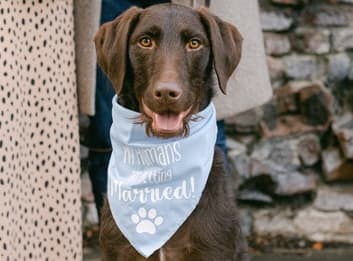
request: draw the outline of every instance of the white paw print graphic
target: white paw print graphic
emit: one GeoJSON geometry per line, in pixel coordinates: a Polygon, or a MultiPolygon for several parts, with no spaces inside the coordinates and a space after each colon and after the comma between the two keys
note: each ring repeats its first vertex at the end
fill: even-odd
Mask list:
{"type": "Polygon", "coordinates": [[[156,227],[162,224],[163,222],[163,217],[159,216],[157,216],[157,210],[153,208],[148,211],[144,208],[143,207],[139,208],[138,213],[136,214],[131,215],[131,219],[134,224],[136,224],[136,232],[140,234],[144,233],[148,233],[152,235],[156,233],[156,227]]]}

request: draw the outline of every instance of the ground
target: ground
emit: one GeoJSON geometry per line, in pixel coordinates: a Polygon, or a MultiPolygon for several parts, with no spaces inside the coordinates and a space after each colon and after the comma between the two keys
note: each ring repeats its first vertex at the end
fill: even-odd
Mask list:
{"type": "MultiPolygon", "coordinates": [[[[300,255],[297,253],[282,253],[256,254],[252,255],[251,261],[353,261],[353,250],[341,249],[336,249],[334,250],[326,250],[318,252],[309,251],[300,255]]],[[[97,249],[92,248],[88,248],[84,250],[84,261],[99,261],[99,255],[97,249]]]]}
{"type": "MultiPolygon", "coordinates": [[[[250,248],[251,256],[251,261],[353,261],[353,248],[348,246],[333,245],[326,249],[321,249],[321,247],[317,247],[321,250],[315,250],[311,248],[296,248],[294,242],[287,248],[277,248],[272,245],[272,248],[266,247],[264,248],[258,247],[259,249],[250,248]]],[[[100,261],[99,255],[98,240],[97,238],[98,234],[98,227],[92,227],[85,230],[84,235],[83,241],[84,247],[83,252],[84,256],[83,261],[100,261]]]]}

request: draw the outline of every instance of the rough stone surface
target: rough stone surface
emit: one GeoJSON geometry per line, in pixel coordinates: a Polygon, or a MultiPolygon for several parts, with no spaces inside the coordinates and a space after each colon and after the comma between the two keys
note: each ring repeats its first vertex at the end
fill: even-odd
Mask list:
{"type": "Polygon", "coordinates": [[[298,194],[310,192],[315,190],[317,186],[317,179],[315,176],[311,175],[305,175],[297,171],[287,171],[275,177],[277,178],[275,178],[277,185],[275,190],[275,194],[281,196],[290,196],[298,194]]]}
{"type": "Polygon", "coordinates": [[[90,181],[88,173],[87,174],[86,172],[81,175],[81,199],[86,202],[94,202],[94,198],[91,185],[91,181],[90,181]]]}
{"type": "Polygon", "coordinates": [[[269,204],[273,203],[273,202],[272,198],[268,195],[259,191],[253,190],[242,190],[238,192],[237,197],[238,200],[245,202],[260,203],[269,204]]]}
{"type": "Polygon", "coordinates": [[[229,156],[233,157],[237,157],[239,155],[246,154],[247,149],[245,145],[239,142],[234,139],[230,138],[227,138],[226,141],[229,156]]]}
{"type": "Polygon", "coordinates": [[[345,214],[341,212],[321,212],[312,208],[308,208],[303,210],[298,213],[294,220],[295,227],[296,227],[298,232],[306,237],[311,240],[319,242],[348,242],[353,243],[353,220],[345,214]]]}
{"type": "Polygon", "coordinates": [[[292,25],[294,21],[292,17],[286,15],[280,12],[272,11],[267,11],[263,10],[260,15],[261,22],[262,28],[265,31],[272,31],[279,32],[289,30],[292,25]]]}
{"type": "Polygon", "coordinates": [[[324,126],[329,124],[332,117],[332,113],[331,109],[333,97],[321,84],[314,84],[305,88],[301,89],[298,93],[299,98],[300,108],[301,115],[305,117],[305,123],[312,126],[316,126],[320,125],[324,126]]]}
{"type": "Polygon", "coordinates": [[[333,147],[329,147],[331,148],[325,149],[322,153],[322,168],[324,172],[326,180],[328,181],[347,180],[353,180],[353,161],[349,160],[345,160],[342,155],[339,148],[333,147]]]}
{"type": "Polygon", "coordinates": [[[246,145],[247,146],[252,147],[258,140],[258,135],[257,137],[256,133],[244,134],[237,133],[235,139],[242,144],[246,145]]]}
{"type": "Polygon", "coordinates": [[[274,127],[269,126],[268,122],[264,121],[261,122],[261,127],[264,138],[285,137],[291,135],[295,135],[307,133],[315,131],[320,132],[320,133],[326,130],[329,126],[329,124],[321,125],[311,125],[307,124],[307,120],[304,116],[300,115],[287,115],[283,116],[279,116],[274,127]]]}
{"type": "Polygon", "coordinates": [[[301,56],[293,55],[285,58],[285,69],[286,75],[289,79],[296,80],[311,80],[316,78],[319,73],[320,69],[315,57],[309,56],[301,56]]]}
{"type": "Polygon", "coordinates": [[[327,179],[330,180],[335,179],[334,174],[337,169],[344,163],[343,159],[339,149],[334,147],[332,147],[322,151],[322,168],[327,179]]]}
{"type": "Polygon", "coordinates": [[[266,59],[269,70],[270,78],[273,84],[273,88],[277,88],[281,86],[284,80],[283,79],[285,75],[285,65],[282,59],[275,58],[268,55],[266,59]]]}
{"type": "Polygon", "coordinates": [[[235,131],[241,133],[251,133],[256,131],[259,126],[259,122],[261,121],[262,117],[262,112],[260,108],[255,109],[251,110],[235,115],[237,116],[227,119],[226,122],[227,124],[232,125],[235,131]]]}
{"type": "Polygon", "coordinates": [[[317,190],[317,195],[313,204],[313,206],[319,210],[326,211],[337,211],[341,210],[350,212],[353,211],[353,187],[350,185],[345,186],[339,185],[341,186],[321,187],[317,190]]]}
{"type": "Polygon", "coordinates": [[[253,218],[250,210],[245,208],[241,208],[239,212],[239,216],[241,228],[243,233],[246,237],[251,235],[252,231],[252,228],[253,218]]]}
{"type": "Polygon", "coordinates": [[[328,71],[328,80],[331,81],[341,81],[348,77],[351,61],[347,54],[343,53],[339,54],[330,55],[328,59],[329,60],[328,71]]]}
{"type": "Polygon", "coordinates": [[[332,38],[333,48],[337,51],[342,51],[346,50],[353,49],[353,28],[348,28],[344,29],[340,29],[333,32],[332,38]]]}
{"type": "Polygon", "coordinates": [[[88,226],[95,225],[99,223],[98,216],[95,204],[93,203],[84,202],[82,205],[82,214],[83,226],[88,226]]]}
{"type": "Polygon", "coordinates": [[[353,115],[349,113],[348,113],[343,116],[335,121],[332,127],[339,141],[345,158],[348,159],[353,159],[353,115]]]}
{"type": "Polygon", "coordinates": [[[250,175],[251,177],[255,177],[261,175],[277,175],[278,173],[282,173],[285,169],[284,167],[277,165],[269,160],[256,158],[256,156],[251,158],[250,171],[250,175]]]}
{"type": "Polygon", "coordinates": [[[353,191],[350,185],[338,181],[353,180],[353,116],[345,116],[353,113],[353,0],[266,0],[258,2],[262,8],[263,26],[266,30],[264,37],[267,56],[267,61],[274,90],[274,98],[262,107],[263,113],[260,128],[241,135],[258,136],[250,142],[235,138],[247,146],[247,153],[240,154],[234,149],[237,168],[242,172],[242,181],[239,186],[241,206],[255,202],[258,208],[247,208],[253,214],[252,234],[302,238],[308,240],[330,242],[353,242],[353,202],[353,191]],[[265,203],[269,196],[273,202],[269,205],[265,203]],[[259,210],[260,204],[265,210],[259,210]]]}
{"type": "Polygon", "coordinates": [[[271,140],[267,140],[260,143],[255,147],[253,153],[251,154],[251,158],[260,160],[261,161],[269,161],[274,163],[279,166],[286,166],[287,169],[295,169],[301,165],[296,147],[296,142],[292,140],[272,139],[271,140]]]}
{"type": "Polygon", "coordinates": [[[352,81],[353,81],[353,63],[352,61],[350,68],[351,68],[348,75],[348,79],[352,81]]]}
{"type": "Polygon", "coordinates": [[[285,237],[302,237],[317,242],[348,242],[353,243],[353,219],[352,219],[342,212],[323,212],[310,208],[300,210],[296,215],[292,210],[287,209],[285,210],[272,209],[266,210],[261,210],[255,213],[254,214],[254,233],[264,236],[267,235],[274,236],[281,235],[285,237]]]}
{"type": "Polygon", "coordinates": [[[254,233],[258,235],[269,235],[273,236],[282,235],[288,237],[297,236],[298,232],[296,228],[293,223],[292,218],[294,217],[294,213],[288,209],[284,210],[272,209],[267,210],[261,210],[254,213],[254,223],[253,227],[254,229],[254,233]]]}
{"type": "Polygon", "coordinates": [[[300,109],[299,107],[297,95],[296,91],[293,91],[290,87],[286,86],[283,87],[275,91],[276,99],[276,109],[279,115],[292,114],[298,114],[300,109]]]}
{"type": "Polygon", "coordinates": [[[299,158],[305,167],[309,167],[315,165],[320,159],[321,147],[319,137],[313,134],[310,134],[305,136],[300,137],[297,144],[297,148],[299,156],[299,158]]]}
{"type": "Polygon", "coordinates": [[[322,29],[321,30],[315,29],[299,28],[294,33],[291,38],[291,42],[294,49],[298,51],[303,53],[314,54],[327,54],[330,50],[330,31],[322,29]]]}
{"type": "Polygon", "coordinates": [[[80,158],[83,159],[84,159],[88,158],[89,149],[86,147],[81,145],[80,148],[80,158]]]}
{"type": "Polygon", "coordinates": [[[250,167],[250,177],[253,178],[255,177],[258,182],[262,178],[264,182],[267,182],[267,187],[263,187],[259,182],[255,183],[255,187],[260,190],[264,191],[281,196],[290,196],[303,193],[310,192],[315,190],[317,186],[317,178],[313,175],[306,175],[294,169],[286,168],[285,165],[279,165],[269,160],[264,160],[252,159],[250,167]]]}
{"type": "Polygon", "coordinates": [[[274,97],[272,100],[267,103],[262,107],[264,113],[262,121],[260,123],[262,134],[265,138],[268,138],[268,136],[266,136],[266,132],[271,132],[272,130],[277,128],[278,124],[277,116],[278,118],[280,115],[276,109],[277,107],[277,101],[274,97]]]}
{"type": "Polygon", "coordinates": [[[241,154],[234,157],[232,155],[228,155],[231,160],[235,169],[236,173],[240,178],[240,182],[242,183],[246,180],[250,178],[250,159],[247,155],[243,154],[241,154]]]}
{"type": "Polygon", "coordinates": [[[289,53],[291,49],[291,45],[288,36],[283,34],[269,33],[265,33],[264,35],[264,39],[266,54],[270,55],[279,56],[285,55],[285,54],[289,53]]]}
{"type": "Polygon", "coordinates": [[[302,22],[316,26],[344,26],[348,25],[349,21],[346,10],[343,7],[335,5],[312,5],[304,11],[302,19],[303,21],[302,22]]]}
{"type": "Polygon", "coordinates": [[[298,113],[304,117],[307,124],[313,125],[326,124],[330,118],[330,106],[332,102],[332,97],[321,83],[311,83],[307,85],[303,84],[304,85],[296,84],[290,84],[286,86],[275,91],[277,102],[277,110],[284,114],[284,113],[292,115],[298,113]],[[317,112],[320,111],[320,114],[317,112]]]}

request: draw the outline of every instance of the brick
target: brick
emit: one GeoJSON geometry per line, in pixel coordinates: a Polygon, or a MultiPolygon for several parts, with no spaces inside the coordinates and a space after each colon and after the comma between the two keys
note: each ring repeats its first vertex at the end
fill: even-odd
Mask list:
{"type": "Polygon", "coordinates": [[[312,56],[301,56],[293,55],[285,58],[285,69],[287,77],[292,80],[312,80],[317,78],[320,70],[319,66],[316,60],[316,57],[312,56]]]}
{"type": "Polygon", "coordinates": [[[262,112],[260,108],[256,108],[256,109],[249,110],[238,114],[235,116],[231,118],[226,119],[226,123],[229,125],[232,125],[233,128],[236,132],[241,133],[252,133],[256,131],[257,130],[262,117],[262,112]]]}
{"type": "Polygon", "coordinates": [[[342,6],[334,5],[311,5],[303,12],[302,17],[302,22],[306,24],[317,26],[347,26],[349,23],[349,18],[346,10],[342,6]]]}
{"type": "Polygon", "coordinates": [[[342,242],[353,243],[353,239],[352,235],[353,231],[353,219],[344,213],[339,211],[331,212],[319,211],[313,208],[308,208],[299,211],[293,222],[297,230],[298,235],[302,235],[307,238],[313,241],[320,242],[342,242]]]}
{"type": "Polygon", "coordinates": [[[339,53],[341,54],[334,54],[329,56],[328,59],[328,80],[332,82],[333,81],[341,81],[348,77],[349,72],[350,68],[350,63],[351,65],[350,59],[347,54],[343,53],[339,53]]]}
{"type": "Polygon", "coordinates": [[[285,72],[285,67],[284,63],[282,59],[276,58],[269,56],[267,56],[266,61],[267,61],[267,65],[269,70],[270,78],[274,88],[281,86],[284,80],[285,72]]]}
{"type": "Polygon", "coordinates": [[[315,131],[320,132],[326,131],[330,124],[332,116],[331,108],[333,100],[333,96],[329,93],[321,83],[303,82],[290,82],[289,84],[283,87],[276,89],[272,101],[264,106],[264,116],[260,124],[262,133],[265,138],[278,137],[284,137],[291,135],[311,132],[315,131]]]}
{"type": "Polygon", "coordinates": [[[310,54],[327,54],[330,50],[330,34],[329,30],[308,29],[306,28],[300,28],[294,32],[291,38],[291,43],[294,49],[300,52],[310,54]]]}
{"type": "Polygon", "coordinates": [[[349,28],[345,28],[347,29],[342,29],[334,31],[332,35],[332,39],[333,49],[337,51],[353,50],[353,29],[349,28]]]}
{"type": "Polygon", "coordinates": [[[264,39],[266,54],[271,55],[277,56],[281,56],[286,54],[290,52],[291,48],[291,44],[290,43],[289,38],[287,35],[274,33],[265,33],[264,35],[264,39]]]}
{"type": "Polygon", "coordinates": [[[275,180],[277,184],[276,188],[274,193],[279,196],[291,196],[305,193],[315,191],[317,187],[317,180],[315,176],[311,175],[304,175],[303,173],[296,171],[287,171],[283,173],[278,175],[277,175],[275,180]]]}
{"type": "Polygon", "coordinates": [[[258,236],[281,236],[287,238],[299,238],[308,239],[315,242],[340,242],[353,243],[353,239],[352,235],[353,231],[353,219],[346,214],[340,211],[328,212],[324,211],[320,211],[312,207],[308,207],[303,209],[299,209],[296,214],[293,209],[288,208],[282,209],[274,208],[255,211],[253,216],[254,220],[254,234],[258,236]]]}
{"type": "Polygon", "coordinates": [[[294,215],[293,211],[288,208],[284,210],[270,209],[256,211],[254,214],[254,234],[260,236],[268,236],[268,235],[272,236],[281,235],[285,237],[293,237],[298,236],[298,230],[294,225],[292,219],[294,215]]]}
{"type": "Polygon", "coordinates": [[[300,137],[297,144],[297,147],[299,158],[305,167],[309,167],[314,165],[319,162],[320,158],[321,150],[320,140],[319,140],[318,136],[317,136],[313,134],[311,134],[300,137]]]}
{"type": "Polygon", "coordinates": [[[241,190],[237,195],[237,199],[244,202],[260,203],[269,204],[273,203],[273,199],[270,196],[259,191],[253,190],[241,190]]]}
{"type": "Polygon", "coordinates": [[[346,211],[353,212],[353,188],[349,184],[345,186],[342,184],[339,186],[327,186],[319,188],[317,192],[317,195],[314,202],[314,207],[320,210],[325,211],[337,211],[342,210],[346,211]]]}
{"type": "Polygon", "coordinates": [[[272,31],[277,32],[286,31],[290,29],[293,24],[294,21],[292,17],[288,16],[281,12],[277,11],[266,11],[262,10],[260,16],[262,29],[265,31],[272,31]]]}
{"type": "Polygon", "coordinates": [[[328,181],[336,181],[349,180],[353,180],[353,162],[351,161],[345,160],[339,149],[334,147],[330,147],[322,152],[322,168],[324,172],[325,178],[328,181]]]}
{"type": "Polygon", "coordinates": [[[315,85],[315,84],[310,87],[304,88],[298,92],[298,98],[300,105],[300,111],[301,115],[305,117],[305,123],[311,126],[327,126],[331,121],[332,115],[331,108],[333,97],[322,85],[315,85]]]}
{"type": "MultiPolygon", "coordinates": [[[[296,140],[290,139],[268,139],[270,140],[265,140],[261,142],[254,147],[254,150],[251,155],[251,158],[261,161],[268,161],[272,163],[268,165],[271,169],[270,173],[282,172],[281,168],[284,166],[286,167],[286,170],[292,170],[296,169],[301,166],[301,164],[298,155],[296,140]],[[277,167],[280,170],[276,171],[277,167]]],[[[254,173],[251,174],[254,175],[254,173]]]]}
{"type": "Polygon", "coordinates": [[[345,114],[345,115],[336,120],[332,126],[332,128],[335,134],[338,139],[345,158],[348,159],[353,159],[353,115],[348,113],[345,114]]]}

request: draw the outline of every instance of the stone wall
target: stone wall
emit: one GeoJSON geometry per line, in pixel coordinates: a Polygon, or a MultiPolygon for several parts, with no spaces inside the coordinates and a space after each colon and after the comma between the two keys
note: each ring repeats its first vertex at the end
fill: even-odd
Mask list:
{"type": "Polygon", "coordinates": [[[353,243],[353,182],[353,94],[353,0],[259,0],[261,8],[261,22],[264,33],[264,41],[271,78],[275,94],[273,100],[261,107],[244,113],[232,119],[227,120],[229,155],[238,175],[238,200],[242,210],[244,229],[255,238],[274,237],[294,238],[322,242],[340,242],[353,243]]]}

